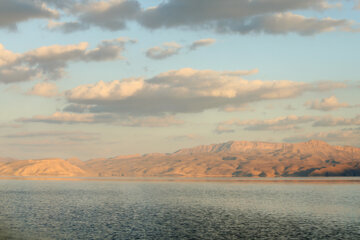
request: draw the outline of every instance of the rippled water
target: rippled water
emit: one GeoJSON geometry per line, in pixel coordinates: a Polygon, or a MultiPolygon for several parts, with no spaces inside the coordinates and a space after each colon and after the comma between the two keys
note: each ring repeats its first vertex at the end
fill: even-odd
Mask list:
{"type": "Polygon", "coordinates": [[[0,180],[0,239],[260,239],[360,239],[360,184],[348,183],[271,183],[261,182],[239,183],[194,182],[122,182],[110,181],[106,182],[96,181],[38,181],[0,180]]]}

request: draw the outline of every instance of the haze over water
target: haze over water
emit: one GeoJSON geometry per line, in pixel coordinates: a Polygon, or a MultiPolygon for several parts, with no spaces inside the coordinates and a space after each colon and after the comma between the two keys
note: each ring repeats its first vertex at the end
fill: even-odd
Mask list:
{"type": "Polygon", "coordinates": [[[96,181],[38,181],[0,180],[0,238],[29,239],[237,239],[241,238],[252,239],[258,238],[267,239],[360,239],[360,233],[360,184],[347,182],[338,183],[330,182],[317,183],[311,182],[301,182],[297,183],[283,182],[195,182],[96,181]]]}

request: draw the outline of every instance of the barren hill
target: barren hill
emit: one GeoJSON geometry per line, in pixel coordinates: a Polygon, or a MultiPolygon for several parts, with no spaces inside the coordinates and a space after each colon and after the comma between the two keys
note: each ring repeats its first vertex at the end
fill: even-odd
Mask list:
{"type": "Polygon", "coordinates": [[[5,176],[83,176],[88,174],[78,166],[74,165],[67,161],[62,159],[43,159],[41,160],[25,160],[13,161],[5,163],[0,164],[0,175],[5,176]]]}
{"type": "Polygon", "coordinates": [[[345,146],[333,146],[321,141],[312,140],[307,142],[293,144],[289,143],[279,143],[234,141],[218,144],[214,144],[179,150],[171,154],[155,154],[120,156],[109,158],[95,159],[84,162],[75,159],[63,160],[59,159],[53,160],[40,160],[14,161],[7,163],[0,163],[0,175],[6,175],[37,176],[41,175],[64,176],[89,176],[163,177],[175,176],[180,177],[260,177],[315,176],[360,176],[360,148],[345,146]]]}

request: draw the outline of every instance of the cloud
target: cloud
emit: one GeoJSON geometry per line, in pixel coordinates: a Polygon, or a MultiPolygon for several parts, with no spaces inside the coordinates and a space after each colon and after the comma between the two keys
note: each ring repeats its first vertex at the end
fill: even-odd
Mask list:
{"type": "Polygon", "coordinates": [[[229,105],[225,106],[219,110],[226,112],[233,112],[250,111],[255,111],[254,109],[245,104],[244,105],[236,106],[229,105]]]}
{"type": "Polygon", "coordinates": [[[283,141],[288,142],[303,142],[308,141],[313,139],[336,143],[343,145],[347,144],[350,145],[355,145],[359,146],[360,144],[360,139],[359,137],[360,133],[360,129],[346,129],[342,130],[339,130],[327,132],[322,132],[307,134],[298,135],[290,137],[284,138],[283,141]]]}
{"type": "Polygon", "coordinates": [[[152,127],[150,128],[166,127],[180,125],[184,124],[184,121],[174,118],[174,116],[166,116],[164,117],[148,117],[138,118],[130,117],[126,120],[121,121],[119,124],[123,126],[132,127],[152,127]]]}
{"type": "Polygon", "coordinates": [[[146,56],[149,58],[156,60],[161,60],[172,56],[178,54],[182,47],[182,46],[175,42],[166,42],[168,43],[163,43],[162,46],[156,46],[151,48],[146,51],[146,56]]]}
{"type": "Polygon", "coordinates": [[[262,131],[266,130],[279,131],[288,130],[299,129],[299,124],[302,124],[312,122],[317,119],[317,117],[309,116],[304,116],[288,115],[290,116],[281,117],[273,118],[275,119],[259,120],[254,119],[252,120],[229,120],[218,124],[218,125],[215,131],[217,132],[221,132],[221,129],[227,129],[232,126],[245,126],[244,130],[255,131],[262,131]]]}
{"type": "Polygon", "coordinates": [[[349,104],[347,103],[339,103],[337,98],[334,96],[330,96],[332,97],[324,98],[320,101],[319,100],[309,101],[305,103],[305,107],[306,106],[310,109],[316,110],[327,111],[335,110],[341,108],[345,108],[349,107],[349,104]]]}
{"type": "Polygon", "coordinates": [[[292,32],[302,35],[312,35],[324,32],[337,30],[344,31],[352,31],[353,22],[343,19],[338,20],[329,18],[317,19],[319,18],[306,17],[292,13],[289,11],[304,10],[315,10],[320,11],[334,7],[339,7],[339,4],[330,5],[326,0],[313,1],[311,0],[297,1],[277,0],[259,1],[237,0],[226,0],[222,1],[212,0],[201,0],[197,1],[189,0],[170,0],[145,10],[139,18],[139,22],[145,27],[152,29],[184,27],[194,29],[212,29],[221,33],[238,33],[242,34],[255,33],[284,34],[292,32]]]}
{"type": "Polygon", "coordinates": [[[108,1],[86,1],[83,3],[77,3],[72,6],[67,6],[68,10],[71,14],[77,18],[77,20],[72,22],[49,22],[48,28],[52,30],[59,30],[65,33],[70,33],[76,31],[89,29],[92,26],[96,26],[107,30],[114,31],[121,30],[126,28],[126,22],[130,20],[134,20],[141,10],[139,2],[134,0],[110,0],[108,1]]]}
{"type": "Polygon", "coordinates": [[[83,24],[79,22],[58,22],[50,20],[47,25],[47,27],[49,30],[56,31],[60,31],[64,33],[71,33],[77,31],[86,30],[90,27],[87,25],[83,24]]]}
{"type": "Polygon", "coordinates": [[[49,138],[59,138],[65,140],[69,140],[79,142],[84,141],[88,141],[99,140],[99,134],[97,133],[91,133],[79,131],[40,131],[38,132],[19,132],[14,134],[10,134],[3,136],[3,137],[11,139],[15,139],[36,138],[42,138],[40,139],[49,138]]]}
{"type": "Polygon", "coordinates": [[[184,69],[168,71],[149,79],[136,78],[126,79],[121,81],[117,80],[110,82],[100,82],[93,84],[81,85],[66,92],[65,95],[68,101],[72,104],[92,105],[88,109],[92,113],[109,112],[114,112],[129,115],[155,115],[181,113],[189,113],[200,112],[210,109],[222,109],[229,106],[236,107],[242,107],[244,104],[266,100],[295,98],[305,92],[312,91],[319,91],[318,86],[314,84],[284,80],[274,81],[250,80],[243,79],[248,75],[255,74],[259,70],[239,71],[229,71],[197,70],[189,68],[184,69]]]}
{"type": "Polygon", "coordinates": [[[65,123],[69,124],[80,123],[93,123],[96,121],[95,114],[89,114],[91,113],[85,114],[70,113],[64,112],[57,112],[49,116],[41,115],[37,115],[31,118],[21,118],[16,120],[16,121],[25,123],[28,122],[38,122],[47,123],[60,124],[65,123]]]}
{"type": "Polygon", "coordinates": [[[45,3],[43,3],[40,1],[18,0],[0,0],[0,28],[6,28],[14,30],[18,29],[17,28],[17,23],[24,22],[33,19],[51,19],[58,18],[59,14],[56,10],[48,8],[45,3]]]}
{"type": "Polygon", "coordinates": [[[28,81],[35,79],[55,80],[62,77],[69,62],[78,61],[86,62],[99,61],[106,61],[122,59],[121,53],[123,52],[126,43],[133,43],[136,41],[125,38],[119,38],[111,40],[103,40],[95,49],[88,49],[88,43],[84,42],[73,45],[54,45],[41,47],[21,54],[12,52],[5,49],[0,43],[0,82],[5,83],[10,83],[28,81]]]}
{"type": "Polygon", "coordinates": [[[353,118],[348,118],[328,116],[302,116],[291,115],[287,116],[283,116],[271,119],[259,120],[258,119],[244,120],[233,119],[226,121],[218,123],[218,124],[215,130],[216,133],[221,133],[234,132],[234,127],[243,127],[244,130],[253,131],[280,131],[295,130],[300,129],[302,124],[307,124],[311,122],[313,127],[324,127],[347,126],[353,126],[360,125],[360,114],[353,118]]]}
{"type": "Polygon", "coordinates": [[[243,34],[254,33],[282,34],[291,33],[297,33],[301,35],[313,35],[318,34],[324,32],[329,32],[337,30],[347,31],[351,31],[352,22],[345,20],[339,20],[328,18],[321,19],[305,17],[301,15],[291,13],[290,11],[286,13],[279,13],[271,15],[263,16],[257,16],[252,18],[249,22],[233,23],[229,24],[228,22],[221,23],[218,27],[218,32],[235,32],[243,34]]]}
{"type": "Polygon", "coordinates": [[[219,124],[216,128],[215,131],[215,133],[220,134],[227,133],[231,133],[235,132],[235,130],[231,128],[224,125],[219,124]]]}
{"type": "MultiPolygon", "coordinates": [[[[165,127],[176,126],[184,124],[184,121],[177,119],[173,116],[169,115],[157,117],[137,117],[127,116],[129,117],[113,114],[104,114],[82,113],[57,112],[47,116],[43,115],[39,115],[28,118],[22,118],[15,120],[18,122],[29,123],[38,122],[36,123],[59,124],[90,124],[103,123],[123,126],[126,127],[137,127],[158,128],[165,127]]],[[[6,137],[15,137],[17,136],[10,135],[6,137]]]]}
{"type": "Polygon", "coordinates": [[[313,125],[313,126],[318,127],[326,127],[341,126],[356,125],[360,125],[360,115],[358,115],[353,118],[335,117],[328,116],[326,117],[322,117],[322,118],[317,120],[313,125]]]}
{"type": "Polygon", "coordinates": [[[198,139],[199,137],[198,135],[190,134],[185,134],[187,135],[183,135],[173,136],[167,137],[167,139],[177,141],[185,141],[198,139]]]}
{"type": "Polygon", "coordinates": [[[54,97],[59,95],[59,91],[55,83],[45,82],[41,83],[37,83],[32,89],[27,92],[28,95],[32,95],[46,97],[54,97]]]}
{"type": "Polygon", "coordinates": [[[216,39],[213,39],[210,38],[206,39],[202,39],[195,41],[190,45],[189,49],[191,50],[195,50],[199,48],[200,47],[208,46],[214,44],[216,41],[216,39]]]}

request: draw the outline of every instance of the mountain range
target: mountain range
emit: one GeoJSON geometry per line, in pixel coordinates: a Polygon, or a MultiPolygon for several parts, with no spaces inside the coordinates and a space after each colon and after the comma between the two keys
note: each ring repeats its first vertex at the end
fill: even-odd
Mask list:
{"type": "Polygon", "coordinates": [[[307,142],[297,143],[280,143],[237,141],[231,141],[224,143],[199,146],[193,148],[181,149],[173,153],[164,154],[160,153],[120,156],[82,161],[76,158],[66,159],[43,159],[19,160],[8,158],[0,158],[0,176],[50,176],[73,177],[172,177],[295,177],[318,176],[360,176],[360,148],[348,146],[334,146],[322,141],[312,140],[307,142]]]}

